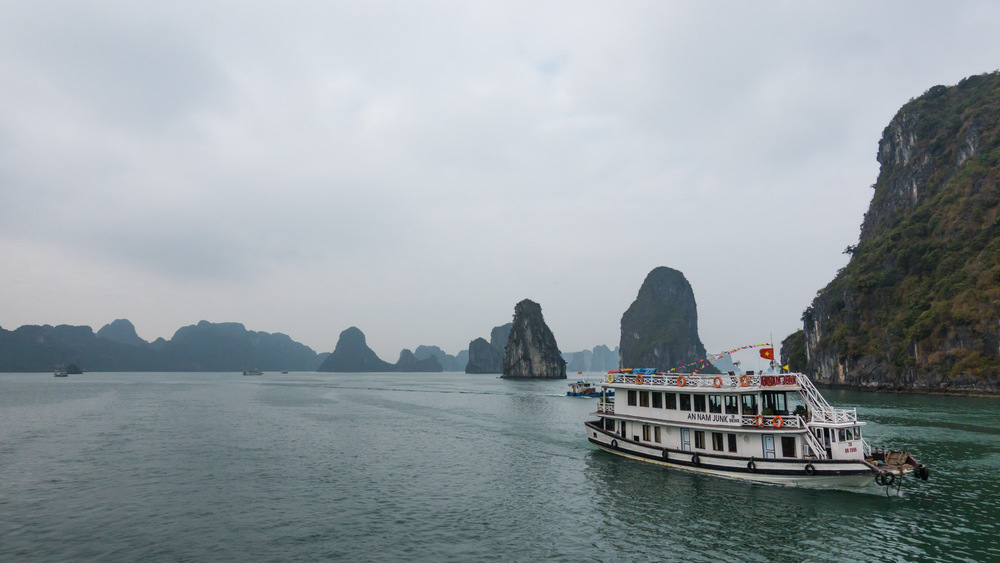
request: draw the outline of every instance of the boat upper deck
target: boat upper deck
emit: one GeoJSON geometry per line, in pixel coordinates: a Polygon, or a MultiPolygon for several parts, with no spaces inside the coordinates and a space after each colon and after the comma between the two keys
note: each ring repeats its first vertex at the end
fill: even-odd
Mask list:
{"type": "Polygon", "coordinates": [[[670,388],[683,388],[690,391],[705,390],[737,391],[752,392],[764,389],[772,390],[801,391],[802,383],[800,374],[748,373],[741,375],[732,374],[711,375],[684,373],[656,373],[648,369],[623,369],[610,371],[601,385],[608,386],[617,385],[670,388]]]}

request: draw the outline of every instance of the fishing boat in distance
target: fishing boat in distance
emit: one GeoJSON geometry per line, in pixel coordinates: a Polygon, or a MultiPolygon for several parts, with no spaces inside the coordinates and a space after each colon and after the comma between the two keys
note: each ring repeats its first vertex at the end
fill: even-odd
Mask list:
{"type": "Polygon", "coordinates": [[[574,383],[569,383],[570,390],[566,392],[567,396],[579,397],[596,398],[601,396],[601,392],[597,388],[595,384],[584,380],[581,380],[574,383]]]}
{"type": "Polygon", "coordinates": [[[832,407],[803,373],[788,373],[773,362],[773,348],[766,357],[772,358],[770,369],[739,374],[732,370],[719,375],[655,371],[651,368],[610,370],[600,385],[602,393],[594,419],[585,423],[589,441],[604,451],[627,458],[690,471],[757,482],[812,487],[862,487],[874,482],[882,486],[900,485],[903,476],[910,473],[926,481],[930,471],[907,452],[873,449],[862,436],[863,421],[858,420],[856,409],[832,407]],[[618,397],[606,394],[613,389],[618,397]]]}
{"type": "Polygon", "coordinates": [[[243,375],[246,376],[258,376],[262,375],[263,372],[259,369],[255,368],[252,369],[244,370],[243,375]]]}

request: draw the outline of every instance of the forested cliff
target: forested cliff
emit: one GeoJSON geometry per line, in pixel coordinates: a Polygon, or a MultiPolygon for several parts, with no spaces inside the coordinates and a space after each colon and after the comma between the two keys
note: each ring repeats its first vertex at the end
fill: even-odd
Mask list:
{"type": "Polygon", "coordinates": [[[880,170],[869,209],[864,218],[858,244],[847,248],[851,260],[817,296],[803,314],[803,335],[787,339],[786,357],[796,357],[796,341],[804,350],[805,368],[822,383],[873,388],[909,390],[997,390],[1000,371],[1000,133],[1000,72],[964,78],[956,87],[935,86],[902,107],[883,132],[878,151],[880,170]]]}

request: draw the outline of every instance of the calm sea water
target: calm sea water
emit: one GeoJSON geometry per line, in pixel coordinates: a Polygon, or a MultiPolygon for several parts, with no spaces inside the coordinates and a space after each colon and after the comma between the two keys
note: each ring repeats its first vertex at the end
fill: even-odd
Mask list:
{"type": "Polygon", "coordinates": [[[750,484],[660,468],[603,453],[587,443],[582,426],[597,400],[565,397],[566,381],[522,382],[461,374],[266,374],[260,378],[232,374],[88,374],[57,379],[48,374],[0,374],[0,561],[286,561],[290,560],[559,561],[1000,561],[1000,399],[889,395],[826,390],[825,396],[838,406],[858,406],[870,443],[909,450],[932,469],[929,483],[908,479],[897,498],[874,486],[860,491],[825,491],[750,484]]]}

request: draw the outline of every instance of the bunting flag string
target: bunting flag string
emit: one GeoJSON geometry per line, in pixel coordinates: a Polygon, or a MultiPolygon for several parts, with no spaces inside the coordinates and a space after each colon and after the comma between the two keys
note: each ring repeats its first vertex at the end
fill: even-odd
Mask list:
{"type": "Polygon", "coordinates": [[[737,352],[759,348],[771,347],[771,343],[766,343],[755,344],[743,346],[715,354],[678,367],[671,368],[668,373],[682,370],[702,364],[690,373],[694,374],[699,371],[715,360],[722,359],[726,354],[730,355],[737,352]]]}

